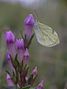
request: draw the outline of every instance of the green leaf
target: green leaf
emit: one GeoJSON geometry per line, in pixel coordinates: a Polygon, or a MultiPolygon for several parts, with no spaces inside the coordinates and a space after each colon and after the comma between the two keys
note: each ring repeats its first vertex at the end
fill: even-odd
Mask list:
{"type": "Polygon", "coordinates": [[[30,39],[27,45],[27,47],[28,49],[30,45],[34,36],[34,34],[33,34],[30,39]]]}

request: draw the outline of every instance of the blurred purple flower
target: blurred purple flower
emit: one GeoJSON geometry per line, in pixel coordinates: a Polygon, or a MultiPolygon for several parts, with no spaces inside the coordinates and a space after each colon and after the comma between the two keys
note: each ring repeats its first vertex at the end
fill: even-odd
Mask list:
{"type": "Polygon", "coordinates": [[[15,43],[18,56],[18,60],[21,62],[22,62],[25,50],[24,45],[24,40],[22,39],[16,39],[16,43],[15,43]]]}
{"type": "Polygon", "coordinates": [[[24,61],[23,59],[24,63],[28,64],[30,55],[29,52],[30,51],[26,48],[24,55],[24,61]]]}
{"type": "Polygon", "coordinates": [[[38,85],[36,88],[37,89],[44,89],[44,80],[42,80],[38,85]]]}
{"type": "Polygon", "coordinates": [[[24,32],[27,37],[31,37],[32,33],[32,30],[35,22],[34,18],[32,14],[30,14],[25,18],[24,23],[25,31],[24,32]]]}
{"type": "Polygon", "coordinates": [[[6,77],[7,85],[11,87],[12,86],[14,86],[13,82],[9,74],[7,74],[6,77]]]}

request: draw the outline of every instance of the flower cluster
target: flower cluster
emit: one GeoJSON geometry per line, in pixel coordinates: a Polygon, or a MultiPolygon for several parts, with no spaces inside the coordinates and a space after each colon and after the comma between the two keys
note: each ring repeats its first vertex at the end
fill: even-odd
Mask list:
{"type": "MultiPolygon", "coordinates": [[[[25,30],[24,31],[23,38],[17,39],[13,33],[12,31],[7,31],[5,34],[5,40],[7,48],[6,57],[7,60],[10,68],[10,71],[5,71],[7,72],[6,79],[8,86],[15,86],[15,85],[19,88],[28,87],[26,86],[30,87],[32,86],[38,74],[37,67],[37,66],[33,68],[32,72],[31,73],[29,77],[28,73],[29,67],[28,65],[30,57],[29,51],[29,47],[31,43],[32,39],[34,35],[33,32],[32,32],[35,21],[35,20],[32,14],[30,14],[25,18],[24,22],[24,26],[25,30]]],[[[44,81],[42,80],[40,84],[37,84],[39,85],[35,88],[38,89],[43,89],[43,85],[44,81]]]]}

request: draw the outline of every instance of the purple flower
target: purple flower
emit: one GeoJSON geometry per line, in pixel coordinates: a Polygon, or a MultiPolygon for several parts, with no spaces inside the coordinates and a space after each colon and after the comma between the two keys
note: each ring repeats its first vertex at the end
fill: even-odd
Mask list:
{"type": "Polygon", "coordinates": [[[30,55],[29,52],[30,51],[26,48],[24,55],[24,60],[23,61],[27,64],[28,64],[30,55]]]}
{"type": "Polygon", "coordinates": [[[22,62],[25,50],[24,45],[24,40],[22,39],[16,39],[16,43],[15,43],[18,56],[18,60],[21,62],[22,62]]]}
{"type": "Polygon", "coordinates": [[[44,89],[44,80],[42,80],[38,85],[36,88],[37,89],[44,89]]]}
{"type": "Polygon", "coordinates": [[[29,25],[33,26],[35,21],[34,22],[34,18],[32,14],[29,14],[24,21],[25,25],[29,25]]]}
{"type": "Polygon", "coordinates": [[[7,74],[6,77],[7,85],[10,86],[14,86],[13,82],[9,74],[7,74]]]}
{"type": "Polygon", "coordinates": [[[27,37],[31,37],[32,33],[32,30],[35,22],[34,18],[32,14],[30,14],[25,18],[24,23],[25,31],[24,32],[27,37]]]}
{"type": "Polygon", "coordinates": [[[5,34],[5,38],[7,45],[13,44],[15,41],[15,37],[13,33],[11,31],[7,31],[5,34]]]}
{"type": "Polygon", "coordinates": [[[5,34],[5,39],[7,46],[9,54],[14,58],[16,52],[15,51],[15,47],[14,42],[15,44],[15,38],[14,34],[10,31],[7,31],[5,34]]]}
{"type": "Polygon", "coordinates": [[[33,69],[32,74],[34,78],[36,77],[38,73],[37,66],[33,69]]]}
{"type": "Polygon", "coordinates": [[[17,50],[21,50],[24,49],[24,40],[22,39],[16,39],[16,46],[17,50]]]}

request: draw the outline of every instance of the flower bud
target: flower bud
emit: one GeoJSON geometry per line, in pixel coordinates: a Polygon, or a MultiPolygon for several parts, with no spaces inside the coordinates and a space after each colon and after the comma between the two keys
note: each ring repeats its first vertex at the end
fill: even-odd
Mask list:
{"type": "Polygon", "coordinates": [[[22,39],[16,39],[16,46],[17,50],[23,50],[24,48],[24,40],[22,39]]]}
{"type": "Polygon", "coordinates": [[[17,39],[15,44],[16,46],[18,57],[19,61],[22,62],[24,53],[25,52],[24,45],[24,40],[22,39],[17,39]]]}
{"type": "Polygon", "coordinates": [[[13,68],[11,61],[11,58],[9,53],[7,51],[6,55],[6,59],[8,63],[9,68],[12,70],[13,68]]]}
{"type": "Polygon", "coordinates": [[[37,65],[32,71],[32,72],[29,78],[28,79],[28,83],[29,85],[33,85],[37,76],[38,72],[37,69],[37,65]]]}
{"type": "Polygon", "coordinates": [[[24,61],[23,59],[24,63],[28,64],[30,55],[29,54],[29,50],[26,48],[24,55],[24,61]]]}
{"type": "Polygon", "coordinates": [[[5,38],[7,45],[13,44],[15,41],[15,37],[13,33],[11,31],[7,31],[5,34],[5,38]]]}
{"type": "Polygon", "coordinates": [[[11,60],[10,54],[7,52],[6,56],[6,60],[9,61],[11,60]]]}
{"type": "Polygon", "coordinates": [[[24,32],[27,37],[31,37],[32,35],[32,31],[34,24],[35,23],[34,18],[32,14],[30,14],[25,18],[24,23],[25,31],[24,32]]]}
{"type": "Polygon", "coordinates": [[[14,58],[16,52],[15,51],[15,47],[14,42],[15,44],[15,38],[14,34],[10,31],[7,31],[5,34],[5,39],[7,46],[9,54],[14,58]]]}
{"type": "Polygon", "coordinates": [[[36,88],[37,89],[44,89],[44,80],[42,80],[38,85],[36,88]]]}
{"type": "Polygon", "coordinates": [[[6,76],[7,85],[11,87],[14,86],[13,81],[11,79],[10,75],[8,73],[6,76]]]}
{"type": "Polygon", "coordinates": [[[33,69],[32,74],[34,78],[36,77],[38,73],[37,68],[37,66],[33,69]]]}

